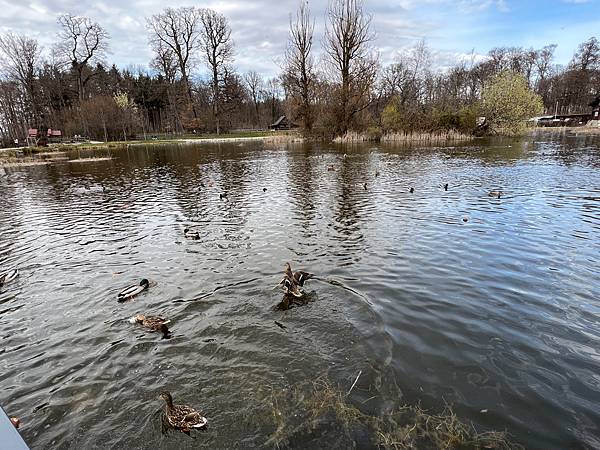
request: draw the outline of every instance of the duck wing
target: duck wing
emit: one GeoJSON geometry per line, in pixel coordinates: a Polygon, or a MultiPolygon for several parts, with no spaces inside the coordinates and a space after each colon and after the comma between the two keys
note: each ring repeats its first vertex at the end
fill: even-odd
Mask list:
{"type": "Polygon", "coordinates": [[[134,297],[145,289],[144,286],[138,285],[133,285],[126,288],[119,293],[118,296],[119,299],[128,299],[134,297]]]}
{"type": "Polygon", "coordinates": [[[177,428],[185,429],[196,428],[201,428],[207,424],[207,419],[201,415],[201,413],[193,408],[185,405],[175,405],[168,414],[169,420],[170,423],[177,428]]]}

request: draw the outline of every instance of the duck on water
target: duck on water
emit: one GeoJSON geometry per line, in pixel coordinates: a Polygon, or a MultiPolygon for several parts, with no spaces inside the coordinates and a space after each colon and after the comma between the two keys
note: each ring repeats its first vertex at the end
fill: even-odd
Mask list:
{"type": "Polygon", "coordinates": [[[296,297],[301,297],[304,295],[303,288],[305,282],[309,279],[314,277],[314,274],[303,271],[299,271],[293,272],[291,266],[289,262],[286,262],[284,266],[284,276],[278,285],[282,287],[285,294],[290,294],[296,297]]]}
{"type": "Polygon", "coordinates": [[[123,302],[133,298],[145,290],[149,288],[149,281],[146,279],[142,279],[138,285],[133,285],[128,287],[124,289],[119,293],[117,297],[119,302],[123,302]]]}
{"type": "Polygon", "coordinates": [[[198,410],[186,405],[177,405],[173,404],[173,400],[171,394],[165,391],[160,394],[160,396],[165,402],[165,414],[168,424],[172,427],[188,434],[192,428],[202,428],[206,426],[208,421],[198,410]]]}
{"type": "Polygon", "coordinates": [[[153,332],[160,332],[163,334],[163,338],[170,338],[171,334],[169,329],[166,325],[170,323],[170,320],[159,316],[155,316],[139,314],[129,319],[130,323],[139,324],[153,332]]]}

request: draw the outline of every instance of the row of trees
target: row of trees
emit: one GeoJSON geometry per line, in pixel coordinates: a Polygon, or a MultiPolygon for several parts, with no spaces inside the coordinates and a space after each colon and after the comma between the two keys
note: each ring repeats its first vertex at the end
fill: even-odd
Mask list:
{"type": "Polygon", "coordinates": [[[588,112],[588,102],[600,91],[600,44],[595,37],[581,43],[568,66],[562,67],[554,63],[555,44],[538,49],[494,48],[483,58],[473,55],[446,71],[435,71],[433,57],[424,41],[401,53],[392,64],[382,67],[375,49],[371,15],[366,12],[362,0],[332,0],[327,10],[324,36],[314,36],[315,21],[305,0],[290,18],[289,38],[279,76],[268,79],[253,71],[241,75],[235,68],[231,26],[224,15],[209,9],[193,7],[168,8],[146,19],[149,45],[154,54],[149,69],[120,69],[106,62],[111,38],[102,26],[89,18],[66,14],[58,18],[59,31],[56,43],[46,55],[36,39],[8,32],[0,37],[0,133],[4,143],[23,138],[28,127],[62,129],[66,135],[81,134],[95,139],[110,140],[157,133],[208,132],[220,133],[235,128],[264,128],[283,112],[308,132],[324,135],[342,134],[349,130],[404,131],[454,129],[472,131],[477,116],[486,113],[485,90],[494,80],[503,80],[508,87],[517,78],[525,84],[524,97],[536,103],[538,97],[528,97],[531,91],[540,96],[546,112],[588,112]],[[323,51],[317,56],[314,47],[315,38],[322,42],[323,51]],[[201,66],[205,68],[206,77],[199,76],[201,66]]]}

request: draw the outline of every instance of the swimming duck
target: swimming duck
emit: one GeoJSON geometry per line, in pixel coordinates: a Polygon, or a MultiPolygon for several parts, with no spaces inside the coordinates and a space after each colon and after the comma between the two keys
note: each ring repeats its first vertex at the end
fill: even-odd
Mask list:
{"type": "Polygon", "coordinates": [[[184,231],[184,236],[189,239],[193,239],[195,240],[200,239],[200,236],[198,231],[192,230],[188,228],[185,228],[184,231]]]}
{"type": "Polygon", "coordinates": [[[334,165],[332,165],[328,167],[327,170],[331,172],[336,170],[334,165]]]}
{"type": "Polygon", "coordinates": [[[444,186],[444,190],[447,191],[448,191],[448,184],[447,182],[444,186]]]}
{"type": "Polygon", "coordinates": [[[118,295],[118,301],[121,302],[131,299],[139,294],[145,290],[149,288],[149,281],[146,279],[142,279],[139,285],[133,285],[128,287],[121,291],[118,295]]]}
{"type": "Polygon", "coordinates": [[[154,332],[159,331],[163,333],[163,337],[170,337],[170,332],[167,325],[171,321],[159,316],[147,316],[142,314],[138,314],[130,319],[130,322],[136,324],[140,324],[146,328],[154,332]]]}
{"type": "Polygon", "coordinates": [[[165,413],[169,425],[184,432],[188,433],[193,428],[201,428],[205,427],[208,421],[200,412],[189,406],[183,405],[174,405],[172,397],[169,392],[161,392],[160,397],[166,402],[165,413]]]}
{"type": "Polygon", "coordinates": [[[501,197],[501,196],[503,193],[502,191],[498,190],[493,190],[488,193],[489,198],[490,197],[502,198],[501,197]]]}
{"type": "Polygon", "coordinates": [[[315,275],[304,271],[293,272],[290,264],[286,262],[284,266],[284,276],[279,285],[282,285],[285,294],[290,294],[296,297],[302,297],[304,293],[301,288],[305,284],[303,283],[315,275]]]}
{"type": "Polygon", "coordinates": [[[365,183],[363,184],[364,190],[367,190],[367,183],[365,183]]]}
{"type": "Polygon", "coordinates": [[[221,193],[219,194],[220,200],[227,200],[227,194],[225,193],[221,193]]]}
{"type": "Polygon", "coordinates": [[[409,191],[410,193],[414,193],[414,189],[412,186],[409,191]]]}
{"type": "Polygon", "coordinates": [[[12,281],[18,277],[19,273],[18,269],[9,269],[4,272],[0,273],[0,286],[7,283],[12,281]]]}

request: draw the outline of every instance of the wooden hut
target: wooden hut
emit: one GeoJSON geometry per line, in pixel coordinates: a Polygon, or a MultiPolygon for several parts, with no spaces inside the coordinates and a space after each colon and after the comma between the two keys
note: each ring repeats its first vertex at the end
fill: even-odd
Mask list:
{"type": "Polygon", "coordinates": [[[297,125],[288,120],[287,116],[283,115],[278,118],[279,119],[269,126],[269,129],[274,130],[289,130],[293,128],[297,128],[297,125]]]}

